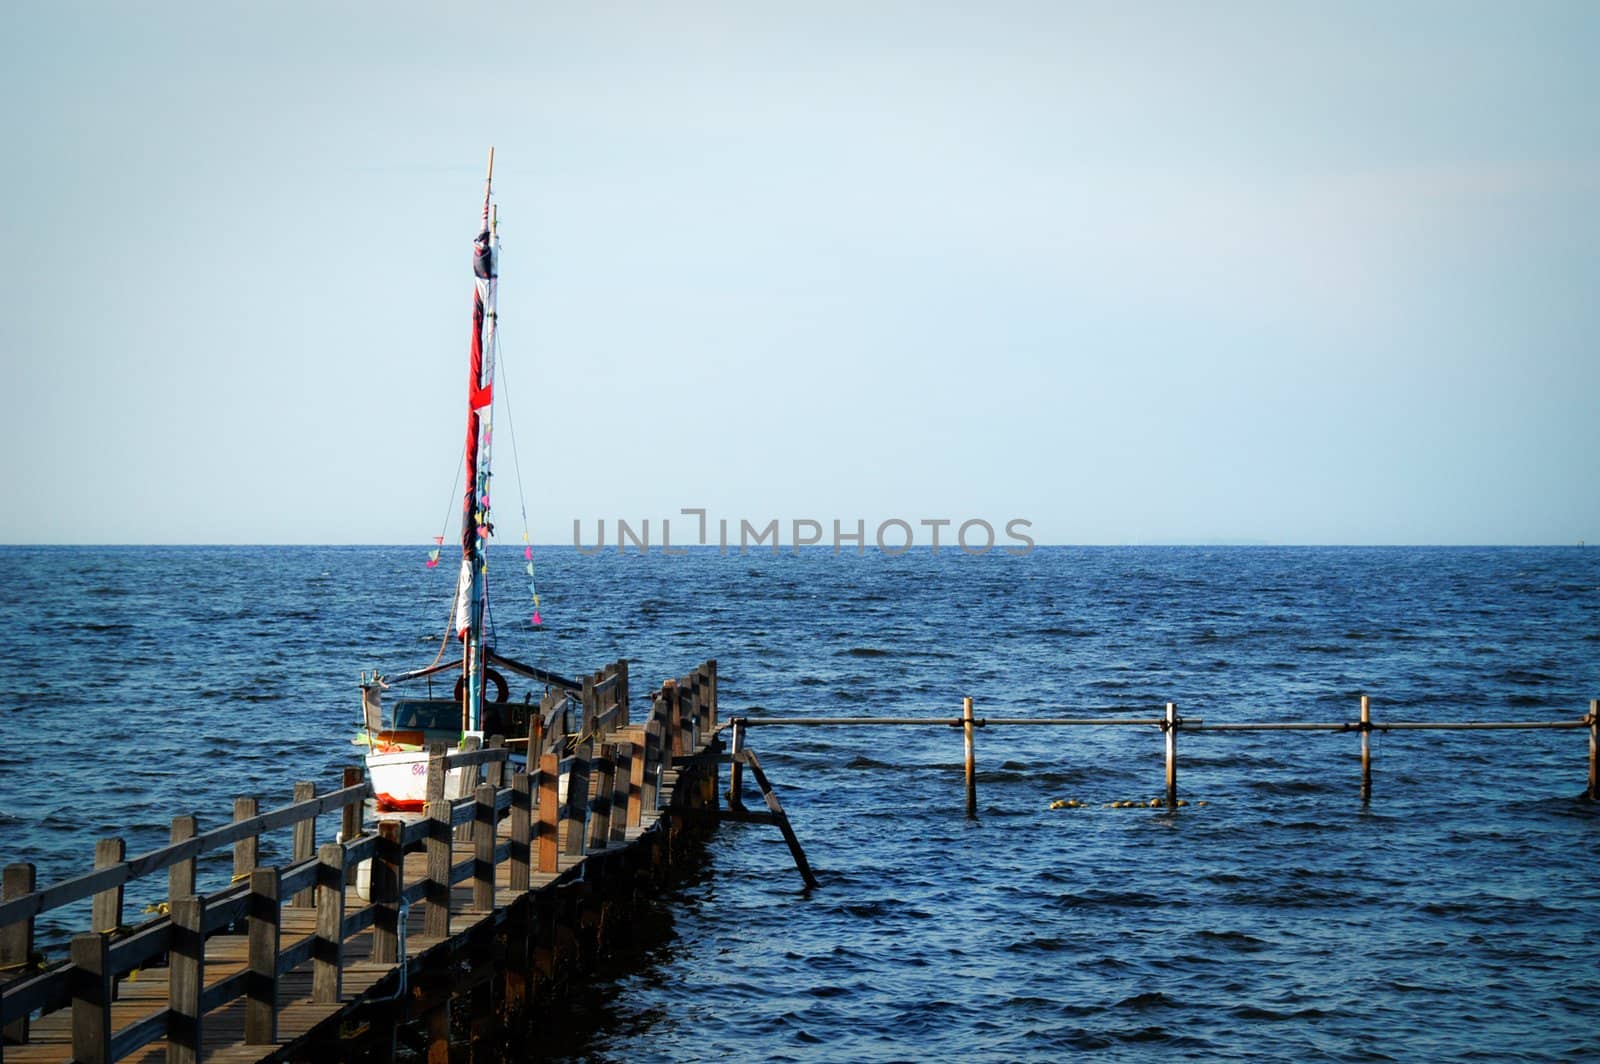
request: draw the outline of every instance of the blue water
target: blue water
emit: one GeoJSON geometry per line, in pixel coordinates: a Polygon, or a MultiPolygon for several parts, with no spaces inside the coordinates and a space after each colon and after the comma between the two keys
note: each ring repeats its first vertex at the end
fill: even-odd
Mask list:
{"type": "MultiPolygon", "coordinates": [[[[672,933],[632,972],[594,988],[579,1018],[591,1059],[1055,1059],[1076,1048],[1104,1057],[1565,1060],[1600,1056],[1600,811],[1578,800],[1587,766],[1586,732],[1396,733],[1375,736],[1375,801],[1362,808],[1353,734],[1184,734],[1179,786],[1193,805],[1175,812],[1101,807],[1161,793],[1162,739],[1155,729],[991,729],[978,733],[980,819],[964,819],[959,731],[771,728],[750,731],[823,883],[806,894],[772,828],[726,824],[712,837],[703,871],[667,901],[672,933]],[[1050,810],[1063,797],[1090,808],[1050,810]]],[[[1353,719],[1366,692],[1378,720],[1579,719],[1600,691],[1600,550],[1560,549],[1055,549],[1027,555],[658,555],[540,552],[545,631],[528,634],[518,587],[498,595],[503,650],[550,668],[578,672],[626,655],[637,693],[709,656],[719,659],[723,715],[955,715],[970,694],[981,716],[1158,715],[1166,700],[1207,721],[1353,719]]],[[[423,570],[419,548],[4,548],[0,624],[9,639],[0,714],[0,861],[33,860],[46,883],[88,867],[95,837],[121,833],[134,853],[161,845],[177,812],[220,824],[238,793],[286,802],[295,778],[330,783],[353,756],[357,671],[431,661],[447,609],[449,575],[423,570]]],[[[55,945],[88,914],[74,907],[39,929],[55,945]]],[[[203,888],[226,883],[228,856],[203,868],[203,888]]],[[[130,889],[130,909],[165,892],[161,882],[130,889]]]]}

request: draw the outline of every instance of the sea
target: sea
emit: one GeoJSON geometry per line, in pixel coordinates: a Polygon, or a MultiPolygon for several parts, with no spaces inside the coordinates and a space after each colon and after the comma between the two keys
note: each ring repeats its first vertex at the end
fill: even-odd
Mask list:
{"type": "MultiPolygon", "coordinates": [[[[1600,1060],[1600,807],[1585,802],[1588,730],[1382,732],[1383,721],[1579,721],[1600,694],[1600,550],[1573,548],[1040,547],[1025,555],[690,549],[688,555],[540,548],[535,553],[543,627],[536,631],[519,548],[493,554],[495,642],[506,655],[570,675],[627,657],[635,696],[711,657],[719,663],[721,716],[750,718],[749,736],[821,882],[808,891],[772,826],[724,823],[694,866],[652,906],[654,931],[636,956],[597,977],[515,1059],[654,1060],[1053,1061],[1080,1050],[1102,1060],[1600,1060]],[[1185,718],[1216,722],[1356,721],[1362,694],[1373,700],[1373,798],[1361,802],[1358,736],[1315,732],[1180,732],[1178,809],[1148,807],[1164,788],[1163,734],[1155,727],[988,727],[976,731],[978,816],[966,816],[959,728],[758,726],[769,717],[958,716],[965,696],[981,717],[1159,717],[1170,700],[1185,718]]],[[[43,885],[87,870],[97,837],[123,836],[131,855],[163,845],[175,814],[223,824],[237,794],[285,804],[297,779],[331,787],[356,756],[360,672],[424,666],[439,654],[454,573],[425,567],[425,547],[0,547],[4,682],[0,687],[0,862],[33,861],[43,885]]],[[[54,956],[89,915],[77,905],[40,920],[40,943],[54,956]]],[[[158,876],[129,887],[129,915],[165,893],[158,876]]],[[[224,852],[201,864],[202,890],[227,884],[224,852]]],[[[263,859],[284,858],[290,839],[264,839],[263,859]]]]}

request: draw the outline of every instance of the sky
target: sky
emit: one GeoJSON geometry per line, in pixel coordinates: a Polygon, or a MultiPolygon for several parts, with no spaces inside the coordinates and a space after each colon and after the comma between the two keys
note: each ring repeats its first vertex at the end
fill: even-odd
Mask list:
{"type": "Polygon", "coordinates": [[[1600,537],[1600,5],[1586,2],[942,3],[116,4],[9,4],[0,33],[0,455],[0,543],[412,543],[455,533],[474,236],[489,145],[501,217],[501,381],[494,500],[501,538],[562,544],[574,527],[671,518],[676,542],[702,507],[712,519],[880,523],[1024,519],[1037,543],[1568,544],[1600,537]]]}

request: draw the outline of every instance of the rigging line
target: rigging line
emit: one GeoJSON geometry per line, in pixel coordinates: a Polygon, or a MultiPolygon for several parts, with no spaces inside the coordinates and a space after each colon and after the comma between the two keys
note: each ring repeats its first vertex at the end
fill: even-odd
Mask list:
{"type": "Polygon", "coordinates": [[[532,596],[534,609],[532,623],[537,629],[541,622],[536,578],[533,567],[531,539],[528,532],[528,521],[526,509],[526,498],[521,475],[521,467],[509,392],[508,376],[505,369],[505,359],[501,357],[499,332],[497,328],[494,342],[496,358],[495,365],[505,409],[507,425],[513,449],[513,460],[515,466],[524,545],[524,555],[527,565],[526,569],[529,579],[529,590],[532,596]]]}
{"type": "MultiPolygon", "coordinates": [[[[454,622],[456,591],[453,590],[450,596],[441,644],[435,658],[426,668],[431,668],[440,662],[449,644],[454,622]]],[[[462,451],[457,464],[450,494],[451,500],[450,507],[454,507],[454,502],[461,480],[465,459],[466,444],[463,439],[462,451]]],[[[441,527],[441,541],[449,523],[449,508],[441,527]]],[[[442,543],[435,545],[442,547],[442,543]]],[[[459,574],[457,579],[459,584],[459,574]]]]}
{"type": "Polygon", "coordinates": [[[524,530],[527,524],[526,504],[515,430],[510,401],[508,378],[504,365],[504,358],[499,356],[500,340],[498,329],[495,338],[496,356],[495,365],[502,393],[505,398],[505,409],[507,424],[513,449],[513,457],[518,485],[519,503],[524,530]]]}

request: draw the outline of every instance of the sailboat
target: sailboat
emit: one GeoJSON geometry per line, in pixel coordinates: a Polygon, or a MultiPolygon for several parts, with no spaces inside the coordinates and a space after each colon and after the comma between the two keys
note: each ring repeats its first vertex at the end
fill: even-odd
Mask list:
{"type": "MultiPolygon", "coordinates": [[[[490,488],[494,397],[499,249],[498,219],[492,196],[494,152],[490,149],[480,230],[473,244],[474,294],[470,348],[465,461],[465,493],[462,506],[461,557],[452,610],[452,628],[463,649],[459,662],[446,660],[443,645],[434,664],[394,676],[362,675],[363,732],[355,740],[367,746],[366,765],[379,810],[422,810],[426,801],[429,749],[434,744],[466,745],[492,735],[526,734],[526,713],[538,707],[509,702],[509,686],[500,670],[510,671],[569,694],[581,690],[577,682],[497,654],[484,635],[488,608],[487,547],[494,530],[490,520],[490,488]],[[387,723],[384,718],[383,693],[393,686],[426,680],[426,696],[397,700],[387,723]],[[434,682],[459,669],[450,698],[432,698],[434,682]]],[[[452,769],[446,775],[444,797],[460,797],[474,785],[478,769],[452,769]]],[[[437,548],[428,560],[430,569],[439,562],[437,548]]],[[[531,545],[524,548],[531,574],[531,545]]],[[[536,597],[533,624],[540,624],[536,597]]]]}

